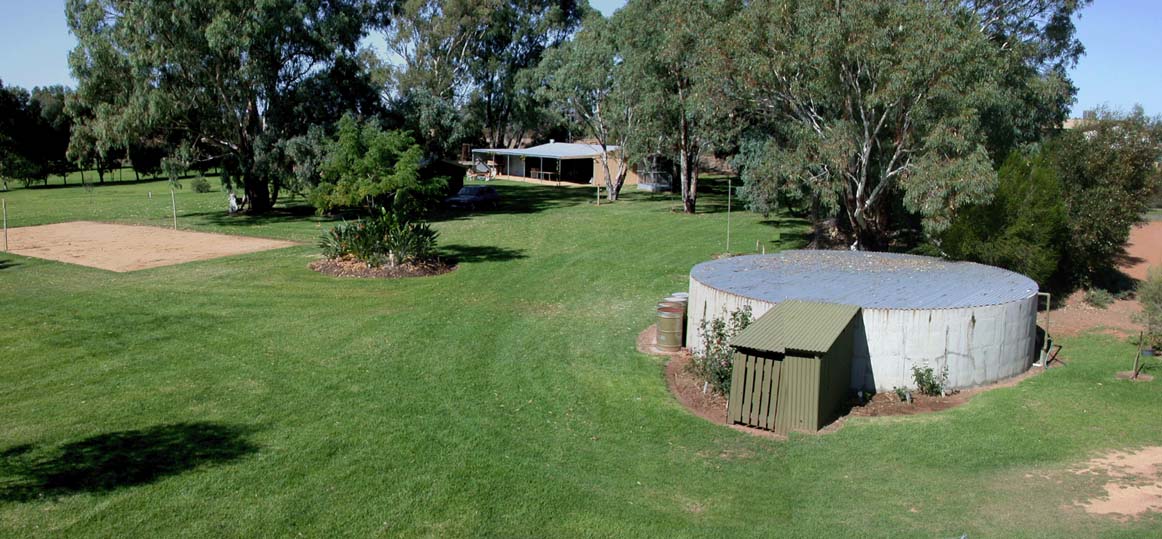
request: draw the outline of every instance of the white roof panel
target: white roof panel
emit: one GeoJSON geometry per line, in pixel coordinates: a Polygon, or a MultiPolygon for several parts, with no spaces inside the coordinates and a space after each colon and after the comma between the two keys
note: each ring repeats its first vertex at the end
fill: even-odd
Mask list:
{"type": "MultiPolygon", "coordinates": [[[[567,143],[555,142],[523,149],[493,148],[472,149],[472,153],[503,155],[511,155],[557,159],[580,159],[598,157],[601,153],[601,145],[589,144],[567,143]]],[[[611,145],[607,147],[609,153],[619,150],[618,146],[611,145]]]]}

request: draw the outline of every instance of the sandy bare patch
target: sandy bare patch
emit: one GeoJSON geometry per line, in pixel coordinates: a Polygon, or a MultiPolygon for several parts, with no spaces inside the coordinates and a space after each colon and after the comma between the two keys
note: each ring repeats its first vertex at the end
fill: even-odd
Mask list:
{"type": "Polygon", "coordinates": [[[1131,235],[1126,248],[1127,256],[1122,260],[1121,269],[1127,274],[1136,279],[1145,280],[1148,268],[1152,266],[1162,266],[1162,221],[1152,221],[1134,227],[1131,231],[1131,235]]]}
{"type": "Polygon", "coordinates": [[[1121,520],[1127,520],[1139,518],[1149,513],[1162,511],[1162,447],[1155,446],[1133,451],[1115,451],[1088,461],[1084,468],[1074,470],[1074,474],[1083,475],[1095,474],[1105,476],[1109,479],[1104,486],[1105,496],[1087,500],[1077,503],[1089,514],[1108,516],[1121,520]]]}
{"type": "Polygon", "coordinates": [[[119,272],[126,272],[299,245],[293,242],[241,236],[173,230],[164,228],[79,221],[47,225],[15,228],[8,230],[10,252],[19,255],[45,259],[119,272]]]}
{"type": "MultiPolygon", "coordinates": [[[[1119,338],[1136,336],[1141,329],[1140,325],[1133,321],[1134,315],[1142,310],[1137,300],[1116,300],[1104,310],[1084,303],[1084,291],[1077,291],[1065,300],[1064,307],[1056,309],[1049,314],[1049,333],[1055,337],[1070,336],[1092,331],[1112,335],[1119,338]]],[[[1038,322],[1043,328],[1046,324],[1045,313],[1041,311],[1038,315],[1038,322]]]]}

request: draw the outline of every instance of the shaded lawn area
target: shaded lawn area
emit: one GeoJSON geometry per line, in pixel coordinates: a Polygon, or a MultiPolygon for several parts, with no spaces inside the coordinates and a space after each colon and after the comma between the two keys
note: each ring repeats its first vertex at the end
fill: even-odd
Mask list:
{"type": "MultiPolygon", "coordinates": [[[[964,407],[929,416],[854,419],[833,435],[764,440],[703,421],[679,407],[664,386],[662,360],[634,352],[634,337],[649,324],[656,299],[686,287],[690,266],[724,250],[725,213],[678,215],[667,197],[629,192],[625,201],[597,208],[578,196],[553,197],[553,188],[496,182],[503,196],[537,205],[443,216],[436,224],[442,244],[462,262],[458,271],[436,277],[395,281],[339,280],[306,269],[318,249],[306,246],[122,274],[6,255],[0,283],[4,312],[0,346],[0,536],[381,537],[443,536],[758,537],[1157,536],[1158,516],[1124,523],[1087,515],[1071,504],[1101,493],[1100,485],[1070,480],[1069,468],[1105,449],[1162,444],[1161,383],[1114,382],[1113,372],[1129,368],[1133,348],[1108,337],[1092,336],[1065,341],[1068,366],[975,398],[964,407]]],[[[6,195],[15,207],[36,209],[28,221],[91,219],[93,210],[116,222],[149,222],[139,204],[152,183],[96,188],[15,191],[6,195]]],[[[223,196],[215,192],[183,227],[313,242],[328,221],[306,215],[256,224],[213,217],[223,196]]],[[[735,251],[802,235],[801,222],[738,212],[733,216],[735,251]]],[[[187,191],[187,208],[203,203],[187,191]]]]}

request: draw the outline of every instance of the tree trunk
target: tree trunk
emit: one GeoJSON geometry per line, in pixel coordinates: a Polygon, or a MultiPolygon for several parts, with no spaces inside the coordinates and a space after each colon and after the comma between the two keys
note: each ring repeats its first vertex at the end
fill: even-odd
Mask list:
{"type": "Polygon", "coordinates": [[[617,200],[619,196],[620,192],[623,187],[628,170],[628,166],[623,160],[619,164],[616,175],[610,190],[610,200],[617,200]]]}
{"type": "Polygon", "coordinates": [[[609,165],[608,155],[604,145],[602,145],[602,152],[600,156],[600,160],[605,177],[605,182],[607,190],[607,199],[610,201],[616,201],[621,187],[615,183],[616,178],[611,173],[609,165]]]}
{"type": "Polygon", "coordinates": [[[692,156],[689,149],[684,145],[679,150],[679,159],[681,191],[682,200],[685,213],[691,214],[695,213],[696,207],[698,171],[695,161],[698,157],[692,156]]]}
{"type": "Polygon", "coordinates": [[[252,172],[246,172],[243,178],[244,191],[249,205],[248,213],[255,214],[265,213],[271,209],[273,205],[269,186],[265,180],[259,177],[252,172]]]}
{"type": "Polygon", "coordinates": [[[679,121],[679,157],[681,192],[685,213],[691,214],[695,213],[697,192],[697,179],[698,173],[697,169],[698,149],[696,145],[692,143],[690,133],[690,126],[684,114],[679,121]]]}

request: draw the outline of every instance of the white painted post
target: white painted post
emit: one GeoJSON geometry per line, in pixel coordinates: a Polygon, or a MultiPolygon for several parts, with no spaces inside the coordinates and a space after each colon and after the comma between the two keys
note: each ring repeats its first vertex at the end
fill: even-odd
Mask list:
{"type": "Polygon", "coordinates": [[[8,243],[7,222],[6,199],[0,199],[0,207],[2,207],[3,217],[4,246],[4,252],[8,252],[8,243]]]}
{"type": "Polygon", "coordinates": [[[171,187],[171,201],[173,216],[173,226],[174,230],[177,230],[177,224],[176,201],[176,197],[173,189],[171,187]]]}

